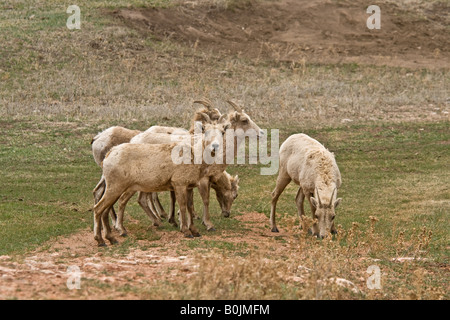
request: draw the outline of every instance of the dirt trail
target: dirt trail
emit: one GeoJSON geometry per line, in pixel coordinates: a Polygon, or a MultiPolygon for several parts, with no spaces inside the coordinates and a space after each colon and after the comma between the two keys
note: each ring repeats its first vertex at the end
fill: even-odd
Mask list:
{"type": "Polygon", "coordinates": [[[450,21],[448,7],[443,3],[424,3],[415,7],[409,2],[399,4],[389,1],[377,3],[381,9],[381,30],[369,30],[365,24],[370,14],[366,13],[367,1],[281,0],[283,1],[244,1],[245,5],[239,5],[227,9],[203,5],[193,1],[174,8],[160,9],[123,9],[112,11],[112,14],[124,24],[140,31],[143,35],[161,39],[168,38],[221,54],[236,54],[241,56],[299,63],[321,62],[322,63],[350,62],[418,68],[450,68],[450,35],[448,27],[450,21]]]}
{"type": "MultiPolygon", "coordinates": [[[[27,255],[19,257],[0,256],[0,299],[111,299],[133,299],[142,298],[139,293],[139,288],[147,287],[158,281],[183,282],[189,281],[189,277],[195,273],[197,268],[196,255],[203,254],[196,249],[192,249],[180,254],[181,243],[186,240],[179,231],[156,231],[161,238],[154,241],[138,240],[139,245],[128,248],[126,252],[111,251],[107,249],[96,247],[92,232],[88,229],[67,237],[61,237],[27,255]],[[69,267],[78,267],[81,274],[81,281],[80,290],[68,290],[67,282],[71,274],[69,267]],[[127,286],[131,286],[135,290],[120,290],[127,286]]],[[[270,232],[266,226],[268,220],[263,213],[249,213],[236,218],[252,231],[245,236],[245,243],[250,244],[259,244],[268,243],[275,235],[270,232]]],[[[243,241],[242,236],[230,231],[203,234],[201,240],[221,241],[225,239],[229,243],[238,243],[243,241]]],[[[287,232],[275,236],[289,237],[294,235],[287,232]]],[[[122,242],[127,240],[116,235],[118,240],[122,242]]]]}

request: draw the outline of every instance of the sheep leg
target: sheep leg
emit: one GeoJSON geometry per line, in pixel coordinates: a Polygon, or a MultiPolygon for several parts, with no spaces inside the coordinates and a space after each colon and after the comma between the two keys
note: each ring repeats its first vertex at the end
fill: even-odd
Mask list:
{"type": "Polygon", "coordinates": [[[200,194],[203,201],[203,223],[206,227],[208,231],[215,231],[214,225],[213,224],[210,220],[209,208],[210,188],[210,184],[209,177],[208,177],[201,179],[198,185],[198,189],[200,194]]]}
{"type": "Polygon", "coordinates": [[[187,207],[189,215],[189,228],[191,231],[194,237],[199,237],[201,236],[194,225],[194,208],[193,193],[193,189],[188,189],[187,192],[187,207]]]}
{"type": "Polygon", "coordinates": [[[303,192],[301,187],[300,187],[297,193],[295,200],[297,206],[299,219],[300,221],[300,227],[303,228],[303,224],[304,208],[304,200],[305,196],[303,192]]]}
{"type": "Polygon", "coordinates": [[[96,186],[93,191],[94,201],[94,205],[96,205],[100,200],[104,194],[106,186],[105,181],[103,175],[101,179],[99,182],[96,186]]]}
{"type": "Polygon", "coordinates": [[[180,208],[180,229],[184,236],[188,238],[193,238],[192,232],[191,231],[188,226],[190,222],[189,220],[188,222],[188,217],[186,216],[187,202],[187,188],[184,186],[179,186],[174,188],[175,194],[176,199],[180,208]]]}
{"type": "Polygon", "coordinates": [[[154,198],[154,193],[150,192],[152,193],[146,193],[145,198],[147,201],[147,206],[152,212],[157,219],[162,220],[158,210],[157,209],[155,205],[154,198]]]}
{"type": "MultiPolygon", "coordinates": [[[[98,203],[104,194],[106,188],[106,184],[103,175],[101,179],[93,191],[94,199],[94,205],[98,203]]],[[[114,206],[113,206],[108,210],[112,220],[114,227],[116,224],[117,216],[114,209],[114,206]]]]}
{"type": "Polygon", "coordinates": [[[276,186],[273,192],[272,193],[271,210],[270,217],[271,231],[274,232],[279,232],[278,228],[277,228],[275,219],[276,211],[276,205],[279,197],[289,183],[290,183],[291,179],[287,173],[283,172],[280,171],[276,182],[276,186]]]}
{"type": "Polygon", "coordinates": [[[146,193],[147,205],[147,206],[159,222],[161,225],[162,220],[158,210],[155,205],[154,201],[153,200],[153,194],[155,193],[146,193]]]}
{"type": "Polygon", "coordinates": [[[127,231],[124,226],[123,224],[123,220],[125,208],[128,202],[135,192],[125,192],[120,196],[119,201],[118,211],[117,218],[115,227],[119,232],[120,236],[125,237],[127,236],[127,231]]]}
{"type": "Polygon", "coordinates": [[[175,218],[175,202],[176,200],[175,193],[174,191],[170,191],[170,200],[171,200],[170,204],[169,215],[169,220],[168,218],[169,223],[173,225],[174,227],[178,227],[178,225],[175,218]]]}
{"type": "MultiPolygon", "coordinates": [[[[200,219],[200,217],[195,210],[194,206],[194,202],[192,205],[192,215],[193,219],[197,219],[196,220],[200,219]]],[[[192,194],[192,202],[193,200],[193,192],[192,194]]]]}
{"type": "Polygon", "coordinates": [[[105,231],[105,238],[110,241],[111,244],[116,244],[119,242],[113,237],[111,227],[109,221],[109,214],[108,214],[110,210],[105,210],[102,215],[102,224],[105,231]]]}
{"type": "Polygon", "coordinates": [[[161,204],[159,200],[158,193],[154,192],[156,193],[152,193],[152,198],[153,204],[156,209],[157,213],[158,213],[160,218],[168,219],[168,216],[161,204]]]}
{"type": "MultiPolygon", "coordinates": [[[[149,207],[149,199],[152,196],[147,193],[141,192],[139,192],[138,198],[138,202],[139,204],[146,213],[148,216],[152,221],[154,226],[158,226],[161,224],[161,220],[156,217],[154,213],[154,208],[149,207]]],[[[150,204],[152,205],[151,201],[150,204]]]]}
{"type": "MultiPolygon", "coordinates": [[[[94,207],[94,238],[97,242],[99,246],[106,246],[106,245],[102,237],[101,230],[102,215],[107,213],[107,211],[119,198],[122,192],[117,190],[113,190],[106,188],[105,193],[98,203],[94,207]]],[[[107,239],[110,240],[112,239],[107,239]]]]}

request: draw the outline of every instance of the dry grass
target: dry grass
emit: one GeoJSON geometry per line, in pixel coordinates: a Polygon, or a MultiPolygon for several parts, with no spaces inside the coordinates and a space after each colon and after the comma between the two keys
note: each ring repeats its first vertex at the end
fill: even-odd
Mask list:
{"type": "MultiPolygon", "coordinates": [[[[449,98],[448,94],[449,70],[423,70],[348,64],[313,64],[306,60],[284,62],[283,58],[292,48],[275,48],[274,60],[247,59],[241,55],[220,54],[177,43],[170,38],[159,41],[141,36],[104,12],[112,7],[177,5],[180,1],[107,0],[79,0],[83,15],[82,30],[70,32],[65,28],[66,8],[57,1],[2,1],[0,15],[0,133],[1,172],[3,177],[0,220],[2,253],[19,256],[6,261],[17,269],[1,288],[17,288],[1,297],[75,298],[98,297],[168,299],[448,299],[449,200],[448,143],[449,98]],[[100,173],[90,157],[89,138],[101,129],[117,124],[144,129],[153,124],[187,126],[193,110],[192,100],[207,96],[224,112],[226,108],[224,101],[231,97],[241,101],[250,115],[263,128],[281,128],[282,141],[293,132],[307,132],[335,152],[344,178],[340,194],[345,199],[338,212],[339,235],[319,241],[298,228],[293,199],[297,190],[294,186],[288,186],[279,203],[280,235],[270,234],[268,226],[269,199],[276,177],[259,175],[259,167],[240,165],[229,170],[241,178],[240,195],[233,208],[233,219],[213,218],[218,230],[195,241],[180,240],[179,233],[167,226],[154,231],[139,206],[132,204],[127,209],[130,237],[117,246],[98,251],[86,236],[91,222],[91,191],[100,173]],[[86,269],[82,292],[68,292],[60,272],[71,264],[84,265],[93,258],[104,270],[86,269]],[[43,245],[38,251],[45,262],[55,259],[55,277],[18,263],[29,257],[27,251],[43,245]],[[367,289],[367,267],[378,265],[382,273],[382,290],[367,289]],[[77,233],[75,241],[56,248],[46,242],[57,235],[77,233]],[[173,258],[188,255],[186,264],[155,263],[147,254],[173,258]],[[48,285],[32,290],[20,286],[33,281],[48,285]],[[126,256],[138,264],[126,267],[119,264],[126,256]]],[[[225,10],[241,4],[234,0],[214,0],[209,5],[225,10]]],[[[411,8],[426,11],[428,4],[423,1],[407,1],[411,8]]]]}
{"type": "MultiPolygon", "coordinates": [[[[258,123],[267,126],[306,126],[330,124],[390,121],[449,119],[448,106],[448,72],[365,66],[356,64],[336,65],[314,65],[305,60],[287,63],[277,60],[267,61],[263,59],[250,60],[240,57],[202,51],[175,43],[169,39],[162,42],[143,37],[137,31],[124,27],[121,23],[101,11],[112,4],[106,1],[80,2],[84,16],[82,30],[70,31],[65,27],[66,13],[58,6],[46,2],[44,7],[29,6],[24,3],[7,2],[3,7],[15,9],[6,10],[1,17],[1,39],[0,77],[4,83],[0,89],[0,113],[3,117],[24,118],[90,119],[94,118],[131,120],[137,119],[152,123],[185,125],[192,112],[192,101],[200,96],[207,96],[222,109],[226,108],[224,101],[231,97],[241,101],[258,123]]],[[[285,53],[280,51],[278,56],[283,57],[285,53]]],[[[143,5],[138,2],[129,5],[143,5]]]]}
{"type": "MultiPolygon", "coordinates": [[[[148,287],[136,289],[138,295],[152,299],[213,299],[217,300],[256,299],[448,299],[448,289],[444,283],[434,282],[440,277],[445,276],[447,267],[443,266],[441,270],[429,264],[426,252],[429,241],[429,230],[424,229],[414,233],[412,241],[420,244],[415,249],[415,259],[407,258],[395,260],[389,259],[371,258],[372,254],[383,252],[386,240],[383,235],[373,230],[377,220],[372,218],[363,226],[356,223],[347,231],[340,228],[338,238],[319,241],[311,237],[305,232],[299,231],[295,219],[284,219],[285,227],[293,232],[278,238],[273,236],[266,241],[261,241],[244,257],[219,250],[209,250],[208,253],[196,256],[191,263],[190,272],[181,283],[176,281],[166,282],[156,280],[148,287]],[[378,266],[381,271],[381,289],[369,289],[367,285],[369,266],[378,266]]],[[[393,246],[393,250],[401,252],[407,244],[400,239],[393,246]]]]}

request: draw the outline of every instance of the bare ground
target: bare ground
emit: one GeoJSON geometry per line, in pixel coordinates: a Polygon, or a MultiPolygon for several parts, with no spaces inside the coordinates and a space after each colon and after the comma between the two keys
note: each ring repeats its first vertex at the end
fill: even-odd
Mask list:
{"type": "MultiPolygon", "coordinates": [[[[135,299],[145,297],[138,291],[156,282],[184,283],[197,273],[199,260],[209,256],[213,257],[217,252],[207,253],[199,249],[189,250],[189,254],[179,253],[184,238],[179,231],[156,231],[160,237],[158,241],[139,240],[137,247],[132,247],[125,253],[104,250],[97,248],[91,230],[84,230],[76,234],[66,237],[61,237],[27,255],[18,257],[0,256],[0,299],[109,299],[135,299]],[[81,273],[81,290],[69,290],[66,285],[71,274],[68,267],[79,266],[81,273]],[[128,286],[132,286],[134,290],[123,290],[128,286]],[[104,286],[113,288],[105,291],[104,286]]],[[[287,249],[288,242],[273,242],[275,236],[287,239],[295,236],[293,232],[281,229],[279,234],[272,234],[267,226],[267,219],[264,214],[254,212],[235,217],[249,230],[244,237],[232,231],[203,234],[201,240],[221,241],[225,239],[229,243],[239,243],[245,241],[247,246],[270,246],[274,255],[278,255],[287,249]]],[[[292,280],[292,275],[286,274],[286,281],[292,280]]],[[[119,242],[127,240],[116,235],[119,242]]],[[[241,258],[234,257],[228,261],[241,258]]]]}
{"type": "MultiPolygon", "coordinates": [[[[443,299],[448,292],[448,284],[438,288],[424,281],[429,275],[443,276],[449,272],[447,264],[438,264],[431,259],[411,256],[386,257],[384,262],[370,257],[370,250],[380,250],[375,234],[369,233],[364,238],[374,238],[363,243],[356,239],[357,229],[347,231],[348,241],[357,241],[345,248],[340,248],[336,241],[324,241],[320,243],[299,229],[295,222],[295,217],[284,216],[280,233],[271,233],[264,213],[248,212],[236,217],[245,231],[238,232],[231,230],[203,234],[198,246],[192,245],[195,240],[186,240],[179,231],[156,230],[159,240],[143,240],[121,252],[120,244],[107,248],[97,248],[90,229],[67,237],[60,237],[52,242],[24,256],[0,256],[0,299],[233,299],[353,299],[357,298],[384,299],[443,299]],[[383,286],[387,291],[367,289],[367,267],[374,264],[382,266],[383,286]],[[67,282],[71,283],[73,274],[68,271],[77,266],[81,274],[80,289],[68,289],[67,282]],[[399,272],[411,272],[409,279],[417,289],[411,289],[399,278],[399,272]],[[392,289],[392,296],[385,293],[392,289]]],[[[120,237],[120,243],[128,240],[120,237]]]]}
{"type": "MultiPolygon", "coordinates": [[[[382,30],[367,30],[365,22],[368,16],[365,12],[366,3],[362,1],[282,1],[260,2],[246,1],[244,5],[225,10],[219,7],[206,5],[193,1],[181,6],[165,9],[131,8],[107,11],[127,27],[131,27],[150,37],[175,40],[203,50],[253,59],[271,59],[301,64],[306,62],[333,63],[350,62],[416,68],[450,68],[449,50],[450,41],[448,9],[440,2],[431,2],[413,13],[391,1],[382,3],[382,30]]],[[[198,276],[199,265],[204,263],[204,259],[217,254],[213,249],[209,254],[197,249],[179,251],[186,241],[178,231],[157,231],[160,240],[138,240],[138,246],[130,246],[125,253],[96,248],[91,230],[85,230],[68,237],[62,237],[24,256],[0,256],[0,299],[106,299],[158,298],[146,289],[165,281],[175,284],[186,284],[189,280],[198,276]],[[69,290],[66,285],[68,266],[78,266],[82,273],[81,290],[69,290]]],[[[281,230],[280,234],[274,235],[269,230],[267,217],[261,213],[252,212],[236,217],[248,230],[245,235],[230,231],[220,231],[202,236],[202,240],[223,241],[253,245],[263,247],[274,256],[281,253],[292,255],[296,254],[297,265],[309,256],[307,252],[296,252],[298,229],[281,230]]],[[[282,274],[285,283],[294,283],[303,279],[303,269],[296,267],[294,271],[282,274]]],[[[361,269],[353,279],[360,279],[354,284],[360,292],[365,290],[366,269],[361,269]]],[[[404,112],[411,121],[417,117],[417,107],[405,107],[405,111],[398,107],[392,117],[404,112]]],[[[441,116],[448,120],[448,113],[436,115],[433,105],[424,106],[431,118],[441,116]]],[[[224,261],[230,264],[243,258],[230,255],[224,261]]],[[[94,49],[97,43],[93,42],[89,45],[94,49]]],[[[444,271],[448,273],[448,266],[443,266],[444,271]]]]}
{"type": "Polygon", "coordinates": [[[199,48],[252,58],[270,58],[278,61],[332,63],[357,63],[418,68],[446,68],[450,66],[449,60],[450,34],[448,30],[449,17],[448,8],[445,3],[432,1],[413,8],[411,2],[396,3],[392,1],[384,1],[378,4],[381,10],[381,30],[371,30],[366,27],[366,20],[371,15],[366,13],[367,2],[363,1],[281,0],[283,1],[242,1],[231,8],[225,9],[218,6],[206,5],[199,1],[188,2],[182,6],[164,9],[126,9],[114,10],[112,14],[123,21],[126,26],[134,28],[146,35],[150,35],[160,39],[168,38],[183,42],[199,48]]]}

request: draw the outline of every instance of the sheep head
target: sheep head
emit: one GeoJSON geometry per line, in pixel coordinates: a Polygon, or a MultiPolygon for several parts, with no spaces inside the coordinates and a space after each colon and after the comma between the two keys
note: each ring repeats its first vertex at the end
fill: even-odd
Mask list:
{"type": "Polygon", "coordinates": [[[222,211],[222,215],[225,217],[229,217],[231,212],[231,208],[234,201],[238,195],[239,183],[239,179],[237,175],[233,177],[227,173],[224,173],[229,183],[227,183],[227,187],[220,185],[213,185],[214,190],[215,188],[216,193],[216,197],[221,207],[222,211]]]}
{"type": "Polygon", "coordinates": [[[310,197],[310,203],[315,209],[314,215],[317,220],[317,224],[313,225],[313,234],[320,238],[324,238],[329,232],[335,233],[334,220],[336,215],[335,210],[341,201],[341,198],[335,199],[335,194],[337,191],[337,187],[333,188],[329,201],[323,202],[319,194],[318,188],[316,186],[314,197],[310,197]]]}
{"type": "Polygon", "coordinates": [[[213,108],[212,104],[210,100],[206,98],[201,99],[203,100],[198,100],[194,101],[194,105],[195,103],[200,104],[202,104],[205,108],[198,110],[198,112],[202,112],[208,114],[208,117],[209,115],[211,121],[217,121],[220,117],[222,115],[218,109],[217,108],[213,108]]]}
{"type": "MultiPolygon", "coordinates": [[[[231,100],[226,101],[233,107],[235,111],[230,112],[227,116],[228,120],[231,124],[231,128],[235,130],[242,129],[245,133],[248,130],[253,130],[259,138],[260,137],[265,134],[258,125],[251,119],[249,115],[244,112],[243,108],[231,100]]],[[[219,122],[222,120],[219,118],[219,122]]]]}

